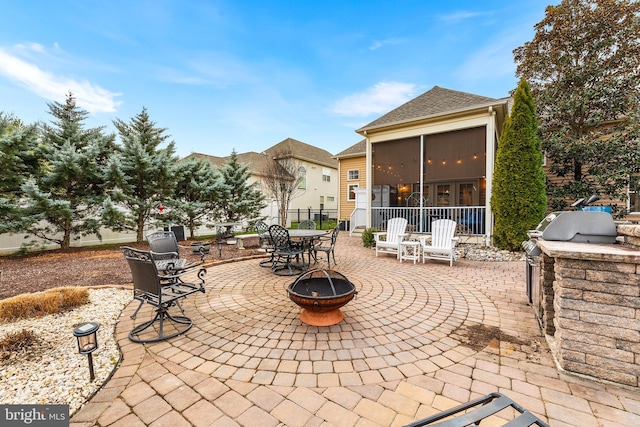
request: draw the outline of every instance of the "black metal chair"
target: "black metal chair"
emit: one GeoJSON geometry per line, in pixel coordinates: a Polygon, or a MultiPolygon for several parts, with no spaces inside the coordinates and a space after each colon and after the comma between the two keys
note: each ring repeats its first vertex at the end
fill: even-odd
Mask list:
{"type": "Polygon", "coordinates": [[[259,265],[262,267],[267,267],[272,268],[274,263],[275,257],[274,255],[275,249],[269,233],[269,226],[265,222],[261,221],[256,221],[255,226],[256,230],[259,236],[260,246],[266,253],[271,255],[268,259],[260,261],[259,265]]]}
{"type": "Polygon", "coordinates": [[[311,220],[304,220],[298,223],[298,229],[304,229],[313,230],[317,229],[315,221],[311,220]]]}
{"type": "Polygon", "coordinates": [[[492,393],[474,400],[407,425],[404,427],[418,427],[430,425],[441,427],[454,427],[479,426],[482,420],[498,413],[508,408],[512,408],[520,414],[517,417],[503,425],[510,427],[527,427],[532,425],[536,425],[542,427],[549,427],[549,425],[518,404],[508,397],[500,393],[492,393]],[[454,417],[441,422],[437,422],[449,417],[454,417]]]}
{"type": "Polygon", "coordinates": [[[304,248],[299,245],[292,244],[288,230],[280,225],[274,224],[269,227],[269,233],[274,246],[274,261],[272,267],[273,272],[277,275],[288,276],[296,275],[308,269],[304,260],[304,248]],[[298,261],[302,258],[301,264],[294,264],[294,259],[298,261]]]}
{"type": "Polygon", "coordinates": [[[177,240],[173,231],[158,231],[150,234],[146,236],[147,241],[159,271],[169,271],[175,273],[196,267],[204,263],[205,251],[205,247],[201,245],[198,249],[200,256],[200,262],[189,263],[186,258],[181,258],[179,254],[179,247],[177,240]]]}
{"type": "Polygon", "coordinates": [[[317,258],[318,252],[326,253],[327,257],[328,267],[330,270],[331,266],[331,258],[333,258],[334,264],[337,264],[334,251],[336,242],[339,232],[339,226],[336,226],[332,231],[330,236],[320,238],[317,244],[314,244],[312,250],[315,263],[317,263],[317,258]]]}
{"type": "Polygon", "coordinates": [[[130,318],[135,318],[142,305],[146,303],[155,307],[155,317],[133,328],[129,334],[129,339],[134,342],[145,343],[162,341],[183,334],[191,328],[193,321],[184,315],[184,311],[177,302],[195,292],[205,292],[204,283],[206,269],[200,268],[197,272],[190,270],[175,274],[163,274],[159,273],[151,251],[140,251],[129,247],[120,247],[128,263],[132,275],[134,290],[134,299],[140,301],[140,305],[130,318]],[[182,315],[171,315],[168,310],[175,305],[181,310],[182,315]],[[155,328],[155,332],[144,333],[151,328],[155,328]],[[167,334],[164,330],[168,328],[171,332],[167,334]],[[184,275],[191,275],[188,280],[184,275]]]}

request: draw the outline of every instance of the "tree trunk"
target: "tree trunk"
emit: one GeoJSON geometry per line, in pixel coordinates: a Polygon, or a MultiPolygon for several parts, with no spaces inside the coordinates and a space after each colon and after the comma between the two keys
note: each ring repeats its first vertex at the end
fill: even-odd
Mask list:
{"type": "Polygon", "coordinates": [[[138,215],[137,224],[137,242],[143,242],[144,240],[144,216],[145,215],[142,214],[138,215]]]}

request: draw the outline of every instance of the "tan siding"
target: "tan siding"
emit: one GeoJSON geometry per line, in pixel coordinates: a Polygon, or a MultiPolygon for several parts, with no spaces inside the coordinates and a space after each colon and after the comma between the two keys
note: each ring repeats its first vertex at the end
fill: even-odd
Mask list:
{"type": "Polygon", "coordinates": [[[347,188],[349,184],[358,184],[361,188],[366,186],[366,158],[364,154],[363,156],[341,159],[340,158],[339,197],[340,202],[339,219],[342,220],[348,220],[355,207],[355,202],[346,200],[348,199],[347,188]],[[348,181],[348,170],[359,170],[359,180],[348,181]]]}

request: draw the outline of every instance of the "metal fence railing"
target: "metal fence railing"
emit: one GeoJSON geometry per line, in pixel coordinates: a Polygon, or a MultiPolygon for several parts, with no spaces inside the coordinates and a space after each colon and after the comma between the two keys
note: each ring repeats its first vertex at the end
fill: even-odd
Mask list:
{"type": "Polygon", "coordinates": [[[312,220],[316,222],[317,228],[322,229],[322,222],[333,222],[337,221],[338,213],[337,209],[308,209],[292,209],[288,210],[288,219],[292,222],[298,223],[305,220],[312,220]]]}
{"type": "Polygon", "coordinates": [[[410,231],[421,233],[427,233],[431,232],[431,222],[437,219],[450,219],[455,221],[458,225],[457,231],[459,234],[478,235],[485,235],[485,219],[486,207],[482,206],[467,206],[463,207],[428,207],[424,208],[414,207],[376,207],[372,208],[371,227],[377,229],[382,230],[386,229],[387,222],[390,218],[399,217],[407,218],[410,231]]]}

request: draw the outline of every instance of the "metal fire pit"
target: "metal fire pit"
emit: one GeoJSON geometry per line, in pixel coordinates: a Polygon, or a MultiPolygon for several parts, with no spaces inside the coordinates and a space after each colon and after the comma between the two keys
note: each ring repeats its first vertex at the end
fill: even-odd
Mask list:
{"type": "Polygon", "coordinates": [[[344,315],[340,309],[357,295],[355,287],[345,276],[335,270],[314,269],[302,274],[287,288],[289,298],[299,306],[303,308],[300,318],[303,323],[315,326],[328,326],[336,324],[344,319],[344,315]]]}

